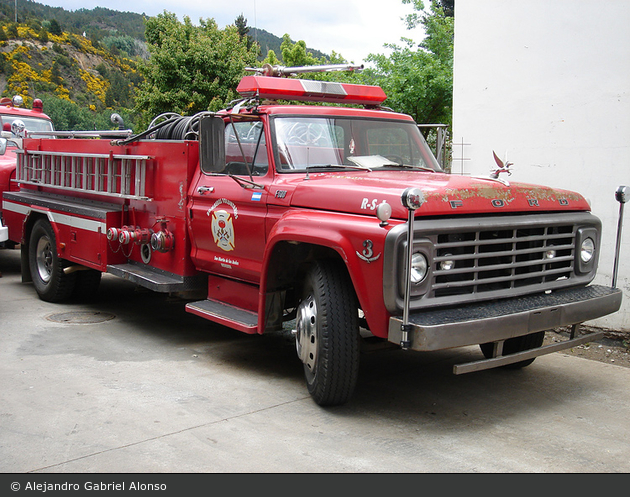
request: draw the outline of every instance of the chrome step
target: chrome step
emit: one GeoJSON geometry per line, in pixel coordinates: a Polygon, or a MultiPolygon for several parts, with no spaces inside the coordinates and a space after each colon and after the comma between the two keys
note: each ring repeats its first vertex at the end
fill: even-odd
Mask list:
{"type": "Polygon", "coordinates": [[[228,327],[237,329],[240,331],[248,333],[256,333],[258,326],[258,317],[257,313],[214,300],[207,299],[186,304],[186,311],[228,327]]]}

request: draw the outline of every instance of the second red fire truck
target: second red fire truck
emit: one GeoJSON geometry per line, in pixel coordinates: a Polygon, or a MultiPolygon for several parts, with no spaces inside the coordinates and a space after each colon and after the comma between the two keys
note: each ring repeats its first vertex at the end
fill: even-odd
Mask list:
{"type": "MultiPolygon", "coordinates": [[[[33,133],[40,131],[53,132],[54,128],[51,119],[43,111],[43,102],[39,99],[34,99],[32,109],[24,108],[24,100],[22,96],[17,95],[12,98],[4,97],[0,100],[0,135],[3,139],[0,152],[0,197],[4,191],[19,188],[15,182],[16,172],[16,152],[21,146],[22,133],[26,129],[33,133]]],[[[3,225],[2,209],[0,204],[0,247],[13,244],[8,241],[8,228],[3,225]]]]}
{"type": "Polygon", "coordinates": [[[579,324],[617,311],[621,304],[621,290],[592,284],[601,247],[601,224],[581,194],[537,185],[510,183],[497,171],[494,177],[478,178],[447,174],[437,163],[413,119],[382,107],[387,95],[378,87],[285,78],[302,68],[270,68],[243,78],[237,90],[243,98],[221,112],[188,116],[160,115],[145,132],[135,135],[105,132],[92,139],[62,135],[24,139],[15,182],[19,190],[5,193],[2,204],[10,240],[21,244],[23,280],[32,282],[41,299],[57,302],[96,290],[102,273],[110,273],[160,293],[203,289],[206,298],[186,303],[187,312],[246,333],[261,335],[292,323],[309,393],[319,405],[347,403],[356,385],[362,339],[382,340],[404,349],[428,351],[480,344],[484,359],[453,367],[457,374],[499,366],[524,367],[540,355],[596,339],[602,333],[580,335],[579,324]],[[543,347],[545,330],[570,325],[570,339],[543,347]],[[355,105],[282,105],[279,100],[355,105]]]}

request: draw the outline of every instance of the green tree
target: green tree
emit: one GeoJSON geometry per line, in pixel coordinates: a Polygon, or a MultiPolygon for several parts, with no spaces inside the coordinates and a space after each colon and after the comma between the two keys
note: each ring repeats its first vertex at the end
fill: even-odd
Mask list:
{"type": "MultiPolygon", "coordinates": [[[[426,18],[426,14],[423,0],[402,0],[402,3],[406,5],[411,5],[415,11],[405,16],[404,20],[410,30],[414,28],[419,24],[424,24],[426,18]]],[[[437,3],[435,7],[441,8],[442,14],[446,17],[454,18],[454,0],[429,0],[433,3],[437,3]]]]}
{"type": "Polygon", "coordinates": [[[126,108],[132,106],[129,81],[124,78],[120,71],[116,70],[108,71],[106,79],[108,79],[110,84],[106,92],[105,101],[105,106],[109,108],[117,108],[121,107],[126,108]]]}
{"type": "Polygon", "coordinates": [[[14,39],[18,38],[18,35],[17,24],[13,23],[10,23],[7,27],[7,33],[8,37],[14,39]]]}
{"type": "MultiPolygon", "coordinates": [[[[46,107],[45,112],[52,120],[56,130],[107,130],[116,129],[116,126],[111,123],[111,110],[105,110],[99,113],[91,111],[86,107],[66,100],[55,97],[49,97],[45,103],[46,107]]],[[[132,125],[132,117],[127,113],[123,111],[122,115],[127,126],[132,125]]],[[[122,112],[117,110],[118,114],[122,112]]]]}
{"type": "Polygon", "coordinates": [[[287,67],[308,66],[317,65],[323,62],[314,57],[311,52],[307,52],[306,43],[302,40],[295,43],[292,42],[289,35],[285,33],[281,46],[282,59],[287,67]]]}
{"type": "Polygon", "coordinates": [[[263,60],[263,64],[267,63],[273,66],[276,65],[280,65],[281,61],[280,60],[276,55],[274,51],[270,49],[271,50],[268,50],[266,58],[263,60]]]}
{"type": "MultiPolygon", "coordinates": [[[[263,61],[263,64],[278,65],[283,65],[287,67],[294,67],[338,64],[347,64],[347,61],[339,54],[333,51],[329,58],[324,56],[316,57],[308,50],[304,41],[292,42],[288,34],[284,34],[281,46],[281,52],[283,63],[281,63],[273,50],[269,50],[267,56],[263,61]]],[[[310,79],[327,81],[348,82],[359,82],[355,73],[349,72],[315,72],[311,73],[301,73],[297,76],[302,79],[310,79]]]]}
{"type": "Polygon", "coordinates": [[[125,35],[117,35],[115,36],[109,36],[105,37],[101,40],[101,44],[107,48],[111,53],[118,52],[116,53],[125,52],[129,56],[133,56],[137,55],[136,50],[136,40],[129,36],[125,35]]]}
{"type": "Polygon", "coordinates": [[[27,23],[30,29],[31,29],[36,32],[38,32],[42,29],[41,22],[37,19],[29,19],[27,23]]]}
{"type": "Polygon", "coordinates": [[[402,0],[404,4],[412,4],[415,12],[406,17],[407,28],[413,28],[420,24],[424,26],[426,37],[419,45],[407,38],[401,38],[402,46],[393,44],[387,45],[392,51],[390,56],[379,54],[370,54],[367,60],[376,66],[367,71],[368,76],[382,86],[388,96],[385,104],[397,111],[409,114],[419,123],[439,123],[451,125],[452,119],[453,55],[454,18],[446,15],[437,0],[433,0],[429,12],[425,12],[422,0],[402,0]]]}
{"type": "Polygon", "coordinates": [[[235,98],[235,89],[246,67],[256,63],[256,48],[248,49],[245,41],[241,39],[236,26],[228,26],[223,30],[219,30],[215,21],[200,19],[200,26],[194,26],[186,15],[183,23],[179,22],[175,14],[165,11],[155,17],[147,19],[145,23],[145,34],[150,54],[148,61],[140,66],[145,79],[138,89],[136,100],[136,110],[146,114],[144,119],[149,120],[154,116],[164,112],[176,112],[184,115],[188,115],[207,110],[218,110],[235,98]]]}
{"type": "Polygon", "coordinates": [[[235,25],[237,28],[239,35],[241,38],[247,36],[248,36],[249,31],[249,27],[247,25],[247,20],[244,16],[242,12],[236,19],[235,21],[235,25]]]}
{"type": "Polygon", "coordinates": [[[49,32],[54,35],[60,36],[63,32],[60,25],[56,19],[51,19],[50,21],[50,25],[48,29],[49,32]]]}
{"type": "Polygon", "coordinates": [[[446,17],[454,17],[454,0],[441,0],[440,3],[446,17]]]}
{"type": "Polygon", "coordinates": [[[245,40],[246,44],[248,50],[252,48],[254,44],[254,40],[252,38],[249,34],[250,29],[247,25],[247,20],[242,13],[235,19],[235,25],[237,29],[239,36],[242,40],[245,40]]]}

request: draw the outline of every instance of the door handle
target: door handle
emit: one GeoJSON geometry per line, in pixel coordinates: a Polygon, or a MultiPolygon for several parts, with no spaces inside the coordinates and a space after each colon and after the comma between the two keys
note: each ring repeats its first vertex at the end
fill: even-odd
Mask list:
{"type": "Polygon", "coordinates": [[[202,195],[209,192],[210,193],[214,192],[214,187],[203,186],[199,186],[201,187],[198,187],[197,192],[202,195]]]}

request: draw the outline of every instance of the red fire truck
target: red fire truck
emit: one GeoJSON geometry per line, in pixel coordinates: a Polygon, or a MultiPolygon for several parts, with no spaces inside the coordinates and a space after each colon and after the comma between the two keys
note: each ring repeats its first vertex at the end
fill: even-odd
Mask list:
{"type": "MultiPolygon", "coordinates": [[[[54,129],[51,119],[43,111],[43,105],[40,99],[34,100],[32,109],[23,108],[23,97],[16,95],[12,99],[5,97],[0,100],[0,131],[3,140],[0,146],[0,198],[4,191],[17,188],[17,183],[10,181],[15,179],[16,163],[16,150],[21,147],[21,139],[25,129],[32,132],[43,131],[53,131],[54,129]]],[[[3,224],[2,209],[0,205],[0,247],[8,243],[8,230],[3,224]]],[[[9,241],[8,245],[12,245],[9,241]]]]}
{"type": "Polygon", "coordinates": [[[96,290],[102,273],[110,273],[160,293],[203,289],[205,298],[185,304],[187,312],[246,333],[260,334],[292,327],[310,395],[321,406],[348,402],[356,384],[362,342],[379,340],[404,349],[426,351],[480,345],[484,359],[454,366],[456,375],[498,366],[524,367],[537,356],[597,339],[602,333],[582,333],[578,324],[618,311],[621,304],[621,290],[592,284],[601,246],[601,224],[581,194],[537,185],[510,183],[498,172],[484,179],[447,174],[439,166],[412,118],[381,106],[387,97],[379,87],[281,77],[300,72],[302,68],[268,68],[243,78],[237,89],[242,98],[221,112],[182,116],[171,114],[158,116],[146,131],[135,135],[106,131],[91,139],[56,132],[56,138],[26,138],[18,157],[17,190],[4,193],[3,206],[10,239],[21,244],[23,281],[31,281],[41,299],[57,302],[96,290]],[[543,346],[545,330],[568,325],[572,331],[567,341],[543,346]],[[355,106],[280,104],[278,100],[347,104],[355,106]]]}

